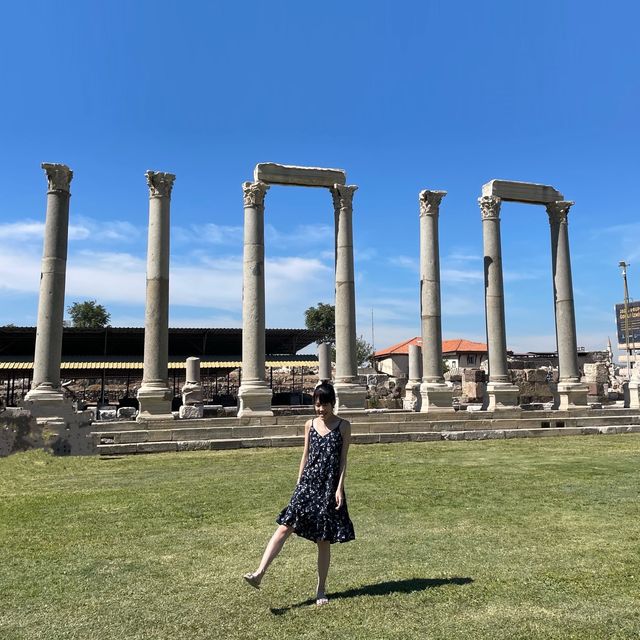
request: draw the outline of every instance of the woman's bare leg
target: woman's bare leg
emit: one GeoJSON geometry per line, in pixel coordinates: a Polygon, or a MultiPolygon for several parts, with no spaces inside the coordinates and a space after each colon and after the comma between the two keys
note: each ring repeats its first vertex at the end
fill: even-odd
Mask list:
{"type": "Polygon", "coordinates": [[[248,580],[254,587],[259,585],[267,569],[271,563],[279,553],[287,539],[294,529],[285,525],[280,525],[273,534],[264,552],[261,562],[257,571],[252,574],[254,580],[248,580]]]}
{"type": "Polygon", "coordinates": [[[325,604],[327,601],[325,593],[326,581],[330,564],[331,550],[331,544],[327,541],[317,541],[318,553],[318,557],[317,566],[318,570],[317,599],[317,604],[325,604]]]}

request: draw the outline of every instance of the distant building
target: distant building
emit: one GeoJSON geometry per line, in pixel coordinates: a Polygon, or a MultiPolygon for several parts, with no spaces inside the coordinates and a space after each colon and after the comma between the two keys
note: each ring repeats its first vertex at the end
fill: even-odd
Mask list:
{"type": "MultiPolygon", "coordinates": [[[[487,344],[474,342],[460,338],[442,341],[443,360],[451,371],[466,368],[479,368],[488,359],[487,344]]],[[[408,378],[408,353],[410,345],[422,346],[422,337],[416,337],[374,352],[373,359],[377,370],[396,378],[408,378]]]]}

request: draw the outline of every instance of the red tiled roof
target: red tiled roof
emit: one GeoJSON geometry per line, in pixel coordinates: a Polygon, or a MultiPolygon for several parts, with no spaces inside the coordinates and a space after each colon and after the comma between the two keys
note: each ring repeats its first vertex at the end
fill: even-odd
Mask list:
{"type": "MultiPolygon", "coordinates": [[[[456,352],[460,353],[481,352],[487,353],[487,345],[483,343],[475,342],[460,338],[442,341],[442,350],[443,354],[456,352]]],[[[402,354],[408,354],[410,345],[422,346],[422,337],[415,337],[410,339],[393,345],[387,348],[376,351],[373,357],[381,357],[402,354]]]]}

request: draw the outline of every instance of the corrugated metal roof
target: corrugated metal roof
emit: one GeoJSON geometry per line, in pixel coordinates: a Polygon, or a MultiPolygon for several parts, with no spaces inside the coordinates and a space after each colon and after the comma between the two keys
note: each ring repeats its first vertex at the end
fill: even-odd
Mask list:
{"type": "MultiPolygon", "coordinates": [[[[70,361],[61,363],[61,370],[135,370],[142,371],[144,362],[119,360],[121,361],[70,361]]],[[[275,359],[266,361],[266,367],[275,367],[318,366],[318,360],[315,356],[302,356],[297,359],[275,359]]],[[[200,364],[201,369],[241,368],[242,364],[241,360],[202,360],[200,364]]],[[[0,362],[0,370],[33,370],[33,362],[14,361],[0,362]]],[[[185,370],[185,360],[168,362],[168,370],[185,370]]]]}

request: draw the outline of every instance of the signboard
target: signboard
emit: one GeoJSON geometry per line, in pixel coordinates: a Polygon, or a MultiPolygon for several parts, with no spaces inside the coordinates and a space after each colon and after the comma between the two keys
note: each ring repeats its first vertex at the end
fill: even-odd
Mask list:
{"type": "MultiPolygon", "coordinates": [[[[640,301],[628,302],[628,336],[629,346],[634,349],[640,348],[640,301]]],[[[615,306],[617,332],[619,349],[623,350],[626,349],[625,320],[625,305],[622,303],[615,306]]]]}

